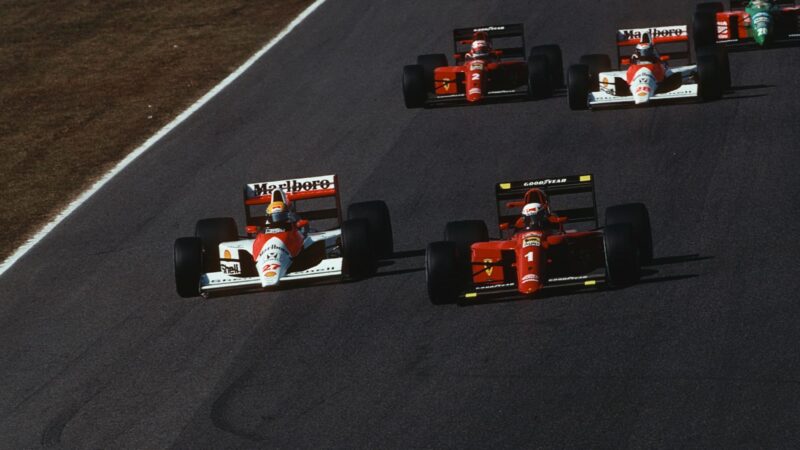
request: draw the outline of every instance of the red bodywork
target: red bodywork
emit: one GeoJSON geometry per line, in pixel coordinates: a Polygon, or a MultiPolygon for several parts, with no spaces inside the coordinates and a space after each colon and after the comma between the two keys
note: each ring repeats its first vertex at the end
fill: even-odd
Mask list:
{"type": "MultiPolygon", "coordinates": [[[[750,15],[745,10],[730,10],[716,13],[717,39],[721,41],[727,40],[747,38],[749,35],[749,31],[751,23],[750,15]]],[[[800,15],[800,6],[788,6],[780,8],[782,14],[800,15]]]]}
{"type": "Polygon", "coordinates": [[[664,81],[666,74],[666,68],[663,63],[655,64],[649,63],[647,64],[637,64],[629,66],[626,72],[626,80],[629,86],[631,85],[637,73],[640,69],[645,68],[649,69],[655,77],[656,81],[660,83],[664,81]]]}
{"type": "MultiPolygon", "coordinates": [[[[602,234],[598,231],[568,231],[563,228],[567,218],[550,214],[548,225],[540,229],[526,230],[521,216],[515,223],[500,228],[513,232],[508,239],[476,243],[471,246],[471,259],[473,270],[473,283],[476,287],[515,284],[518,292],[523,295],[532,295],[541,290],[550,279],[587,274],[604,267],[602,234]]],[[[529,189],[520,205],[535,202],[545,205],[550,210],[546,195],[539,189],[529,189]]]]}
{"type": "Polygon", "coordinates": [[[514,90],[527,85],[528,70],[525,61],[501,61],[502,51],[494,51],[492,57],[485,59],[464,60],[463,56],[456,54],[457,65],[437,68],[434,71],[434,91],[436,96],[465,95],[468,102],[477,102],[483,99],[488,91],[497,91],[514,90]]]}

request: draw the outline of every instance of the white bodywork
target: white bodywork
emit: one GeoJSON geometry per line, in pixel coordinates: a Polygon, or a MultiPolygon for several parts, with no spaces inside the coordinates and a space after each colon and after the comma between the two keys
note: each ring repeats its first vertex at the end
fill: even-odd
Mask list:
{"type": "Polygon", "coordinates": [[[339,253],[339,239],[342,232],[338,229],[321,232],[311,232],[306,235],[303,245],[304,249],[320,241],[325,241],[325,258],[316,265],[301,271],[291,272],[292,258],[283,241],[275,237],[269,239],[261,249],[255,263],[258,276],[245,277],[241,275],[243,262],[239,260],[240,255],[251,258],[255,239],[245,239],[219,244],[220,271],[203,274],[200,281],[200,292],[204,297],[217,291],[245,291],[255,289],[277,288],[281,283],[342,275],[342,258],[339,253]]]}
{"type": "Polygon", "coordinates": [[[633,95],[617,96],[615,90],[615,79],[620,78],[625,80],[627,76],[627,71],[618,71],[602,72],[597,76],[600,80],[600,91],[589,93],[588,103],[590,107],[609,105],[616,105],[628,103],[638,105],[653,101],[672,100],[698,97],[699,93],[698,84],[694,81],[697,71],[697,65],[690,65],[667,70],[666,77],[676,73],[682,73],[683,84],[678,88],[668,92],[657,93],[657,86],[655,78],[650,70],[644,67],[638,71],[630,86],[630,90],[633,95]]]}

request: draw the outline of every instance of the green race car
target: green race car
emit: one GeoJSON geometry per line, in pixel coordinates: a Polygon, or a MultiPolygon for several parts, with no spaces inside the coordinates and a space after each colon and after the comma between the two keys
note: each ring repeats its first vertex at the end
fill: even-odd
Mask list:
{"type": "Polygon", "coordinates": [[[742,51],[766,47],[782,47],[800,45],[800,6],[796,5],[794,0],[730,0],[730,10],[725,11],[722,2],[698,3],[694,16],[693,25],[695,45],[697,49],[715,45],[722,46],[731,51],[742,51]]]}

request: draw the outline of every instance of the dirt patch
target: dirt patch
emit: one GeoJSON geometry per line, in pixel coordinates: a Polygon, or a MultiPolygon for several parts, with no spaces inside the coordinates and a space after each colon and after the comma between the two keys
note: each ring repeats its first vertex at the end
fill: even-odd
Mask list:
{"type": "Polygon", "coordinates": [[[175,0],[39,1],[2,1],[0,16],[0,192],[0,261],[6,257],[96,179],[236,68],[310,4],[312,0],[175,0]]]}

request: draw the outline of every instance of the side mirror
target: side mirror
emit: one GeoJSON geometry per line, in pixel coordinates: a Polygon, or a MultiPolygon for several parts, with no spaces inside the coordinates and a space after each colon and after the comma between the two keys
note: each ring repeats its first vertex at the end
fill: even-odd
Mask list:
{"type": "Polygon", "coordinates": [[[505,222],[499,225],[499,227],[501,231],[505,231],[509,229],[510,227],[509,223],[505,222]]]}
{"type": "Polygon", "coordinates": [[[551,223],[558,224],[563,224],[567,222],[568,218],[569,217],[561,216],[556,216],[552,215],[554,216],[549,216],[548,219],[551,223]]]}
{"type": "Polygon", "coordinates": [[[299,219],[296,224],[298,228],[304,228],[308,226],[309,222],[308,220],[304,219],[299,219]]]}
{"type": "Polygon", "coordinates": [[[510,209],[516,208],[520,208],[525,206],[525,202],[523,201],[512,201],[506,203],[506,207],[510,209]]]}
{"type": "Polygon", "coordinates": [[[258,233],[259,226],[249,225],[247,226],[246,227],[246,233],[249,234],[254,234],[258,233]]]}

